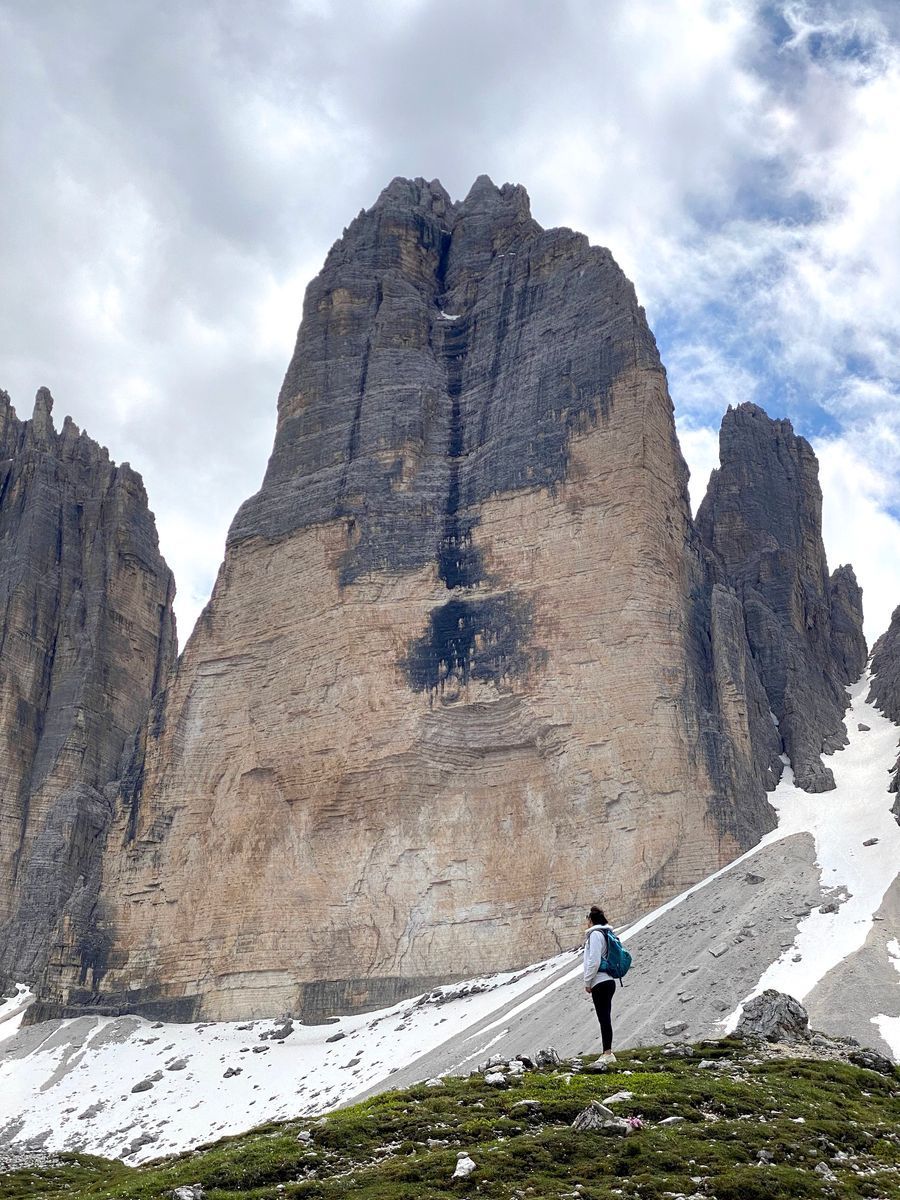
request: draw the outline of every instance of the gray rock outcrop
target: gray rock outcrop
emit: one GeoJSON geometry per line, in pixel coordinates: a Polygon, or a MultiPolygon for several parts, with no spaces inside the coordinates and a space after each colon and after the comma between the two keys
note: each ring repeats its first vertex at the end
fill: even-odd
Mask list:
{"type": "Polygon", "coordinates": [[[767,989],[746,1004],[735,1031],[737,1036],[790,1044],[809,1041],[810,1036],[808,1013],[803,1005],[793,997],[773,989],[767,989]]]}
{"type": "Polygon", "coordinates": [[[145,716],[151,697],[166,677],[174,658],[173,578],[158,550],[156,531],[141,479],[127,464],[119,466],[67,417],[60,432],[53,426],[51,393],[39,390],[31,420],[19,420],[7,394],[0,391],[0,979],[34,981],[65,923],[74,937],[85,911],[92,910],[99,881],[99,859],[113,806],[104,786],[115,777],[126,741],[145,716]]]}
{"type": "MultiPolygon", "coordinates": [[[[809,443],[795,434],[789,421],[771,419],[755,404],[743,404],[726,412],[720,432],[720,467],[712,473],[708,489],[697,515],[697,529],[713,560],[715,575],[739,598],[754,670],[778,724],[778,738],[791,762],[797,786],[812,792],[833,789],[833,774],[820,757],[847,743],[843,717],[849,700],[844,686],[860,677],[867,655],[862,629],[861,593],[851,567],[841,567],[829,577],[821,530],[821,500],[817,462],[809,443]]],[[[767,732],[757,744],[758,760],[776,772],[771,735],[767,732]]]]}

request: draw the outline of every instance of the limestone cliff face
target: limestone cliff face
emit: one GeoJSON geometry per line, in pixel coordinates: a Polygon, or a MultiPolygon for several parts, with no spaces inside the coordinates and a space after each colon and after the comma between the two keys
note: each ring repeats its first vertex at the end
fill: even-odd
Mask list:
{"type": "Polygon", "coordinates": [[[585,904],[600,898],[618,922],[663,900],[751,844],[773,821],[754,747],[755,726],[770,720],[762,690],[748,692],[740,604],[725,586],[713,598],[709,564],[693,530],[664,371],[634,290],[608,253],[567,229],[542,230],[531,217],[524,190],[481,178],[462,203],[453,203],[438,183],[397,180],[345,232],[307,293],[295,354],[281,390],[276,443],[262,489],[236,515],[215,591],[167,689],[143,727],[118,798],[90,939],[68,945],[45,983],[45,998],[63,1007],[87,1003],[183,1016],[245,1016],[288,1009],[307,1016],[386,1002],[441,980],[520,964],[577,941],[585,904]]]}
{"type": "Polygon", "coordinates": [[[145,716],[151,696],[171,666],[175,648],[172,577],[158,551],[155,527],[140,477],[126,465],[116,466],[102,449],[67,418],[60,433],[53,428],[51,393],[39,390],[32,420],[19,421],[6,393],[0,392],[0,978],[34,979],[54,945],[57,922],[87,902],[85,888],[91,875],[99,882],[99,858],[113,805],[102,789],[116,775],[125,742],[145,716]]]}
{"type": "MultiPolygon", "coordinates": [[[[871,683],[868,700],[876,705],[891,721],[900,724],[900,605],[893,612],[889,628],[878,639],[873,648],[871,659],[871,683]]],[[[900,792],[900,757],[894,767],[889,791],[900,792]]],[[[892,809],[900,822],[900,795],[892,809]]]]}
{"type": "Polygon", "coordinates": [[[754,669],[765,692],[798,785],[811,792],[834,788],[833,775],[819,757],[847,743],[843,717],[848,701],[845,685],[860,677],[868,654],[862,631],[862,595],[851,567],[841,567],[829,578],[821,531],[821,501],[817,462],[809,443],[795,435],[789,421],[773,420],[751,403],[727,411],[720,432],[720,466],[711,476],[709,489],[696,517],[699,534],[713,557],[721,579],[740,599],[754,669]]]}

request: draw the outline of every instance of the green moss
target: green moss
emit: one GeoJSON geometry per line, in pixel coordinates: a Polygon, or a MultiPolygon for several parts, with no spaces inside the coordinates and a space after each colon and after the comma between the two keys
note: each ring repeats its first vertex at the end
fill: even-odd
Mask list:
{"type": "Polygon", "coordinates": [[[450,1194],[523,1200],[579,1195],[585,1200],[610,1196],[658,1200],[671,1193],[699,1191],[726,1200],[824,1196],[900,1198],[900,1081],[842,1063],[793,1060],[754,1062],[734,1040],[704,1044],[690,1059],[669,1058],[652,1049],[622,1054],[615,1072],[599,1075],[560,1070],[528,1073],[505,1089],[488,1088],[481,1076],[447,1080],[442,1088],[419,1087],[383,1095],[331,1114],[324,1121],[271,1124],[195,1152],[135,1169],[87,1156],[69,1156],[60,1168],[0,1176],[0,1200],[161,1200],[182,1184],[200,1183],[211,1200],[274,1200],[279,1196],[312,1200],[437,1200],[450,1194]],[[615,1111],[642,1118],[644,1127],[626,1137],[572,1131],[571,1122],[585,1106],[622,1089],[634,1094],[615,1111]],[[460,1149],[470,1152],[478,1167],[468,1179],[450,1182],[460,1149]],[[818,1162],[826,1162],[839,1178],[831,1185],[814,1172],[818,1162]],[[523,1099],[539,1102],[537,1113],[516,1105],[523,1099]],[[665,1127],[657,1122],[675,1114],[684,1120],[665,1127]],[[717,1061],[717,1067],[699,1069],[700,1057],[717,1061]],[[311,1141],[297,1140],[301,1129],[311,1132],[311,1141]],[[771,1165],[759,1161],[764,1151],[774,1156],[771,1165]]]}

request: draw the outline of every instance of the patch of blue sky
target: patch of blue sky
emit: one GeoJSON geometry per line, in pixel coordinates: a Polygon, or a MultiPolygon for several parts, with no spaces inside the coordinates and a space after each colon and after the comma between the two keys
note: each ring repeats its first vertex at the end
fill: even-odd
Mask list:
{"type": "MultiPolygon", "coordinates": [[[[774,418],[790,418],[797,432],[810,439],[838,437],[845,428],[838,409],[829,404],[830,397],[808,381],[808,377],[786,370],[778,337],[746,334],[741,322],[746,316],[739,307],[715,302],[682,318],[670,310],[657,315],[655,332],[663,363],[667,365],[671,390],[678,415],[693,425],[717,425],[729,401],[753,400],[774,418]],[[741,380],[737,394],[727,392],[723,381],[741,380]]],[[[846,373],[835,378],[835,390],[846,383],[846,373]]]]}

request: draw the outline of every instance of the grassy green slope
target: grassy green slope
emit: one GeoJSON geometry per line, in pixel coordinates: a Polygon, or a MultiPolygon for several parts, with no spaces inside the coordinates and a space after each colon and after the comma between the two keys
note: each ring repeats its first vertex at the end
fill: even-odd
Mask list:
{"type": "Polygon", "coordinates": [[[68,1156],[60,1168],[0,1175],[0,1200],[162,1200],[180,1186],[201,1184],[206,1200],[276,1200],[279,1196],[334,1200],[350,1195],[368,1200],[430,1200],[454,1194],[532,1200],[544,1197],[640,1197],[655,1200],[677,1194],[729,1200],[819,1196],[900,1198],[900,1080],[838,1061],[760,1058],[736,1042],[707,1043],[687,1058],[670,1057],[655,1049],[622,1053],[615,1070],[603,1075],[584,1073],[566,1063],[555,1069],[528,1072],[505,1088],[490,1087],[480,1075],[385,1094],[312,1122],[296,1121],[267,1126],[194,1152],[138,1168],[82,1156],[68,1156]],[[584,1107],[623,1089],[634,1097],[614,1106],[617,1114],[640,1117],[644,1125],[625,1136],[571,1129],[572,1121],[584,1107]],[[468,1151],[477,1167],[467,1179],[451,1180],[459,1150],[468,1151]],[[658,1124],[671,1115],[684,1118],[673,1125],[658,1124]],[[527,1098],[539,1106],[516,1106],[527,1098]]]}

